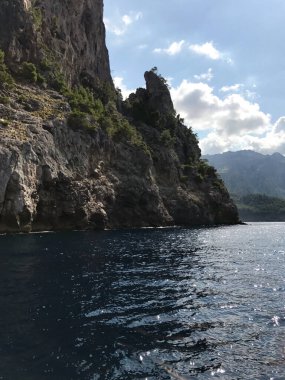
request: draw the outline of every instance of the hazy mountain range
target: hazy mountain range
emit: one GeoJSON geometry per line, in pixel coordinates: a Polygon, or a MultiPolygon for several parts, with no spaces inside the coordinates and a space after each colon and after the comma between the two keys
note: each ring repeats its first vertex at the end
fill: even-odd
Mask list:
{"type": "Polygon", "coordinates": [[[203,156],[203,158],[208,160],[210,164],[214,166],[222,178],[230,193],[237,205],[241,219],[245,221],[285,221],[285,157],[279,153],[275,153],[271,155],[265,155],[248,150],[242,151],[228,152],[221,154],[203,156]]]}
{"type": "Polygon", "coordinates": [[[279,153],[275,153],[271,155],[265,155],[249,150],[242,150],[244,151],[231,152],[221,153],[223,154],[207,155],[203,156],[203,158],[208,160],[210,164],[214,166],[224,181],[230,193],[240,196],[248,194],[265,194],[269,196],[285,198],[285,157],[279,153]]]}

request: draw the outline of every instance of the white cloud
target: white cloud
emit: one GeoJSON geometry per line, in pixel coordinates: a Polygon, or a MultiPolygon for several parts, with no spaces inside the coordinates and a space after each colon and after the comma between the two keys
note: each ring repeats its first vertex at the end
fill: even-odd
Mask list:
{"type": "Polygon", "coordinates": [[[204,56],[212,60],[220,60],[224,61],[229,64],[233,66],[234,62],[228,54],[224,52],[219,51],[214,45],[213,41],[209,41],[211,42],[206,42],[202,44],[195,44],[189,45],[189,50],[197,54],[204,56]]]}
{"type": "Polygon", "coordinates": [[[116,21],[105,18],[104,21],[105,26],[107,31],[117,36],[121,36],[125,34],[127,31],[130,25],[137,21],[139,21],[143,16],[142,12],[131,12],[133,11],[129,12],[129,13],[119,17],[118,19],[116,16],[116,21]]]}
{"type": "Polygon", "coordinates": [[[194,79],[195,79],[199,81],[208,81],[208,82],[212,80],[213,78],[214,77],[212,68],[209,68],[206,73],[203,73],[199,75],[194,75],[194,79]]]}
{"type": "Polygon", "coordinates": [[[249,100],[254,101],[259,97],[257,93],[254,91],[253,91],[246,89],[244,93],[244,96],[249,100]]]}
{"type": "MultiPolygon", "coordinates": [[[[243,97],[252,102],[257,100],[259,96],[258,95],[255,91],[250,90],[250,89],[247,88],[246,89],[244,84],[236,84],[228,86],[223,86],[219,91],[223,93],[240,93],[243,97]]],[[[255,87],[251,86],[256,89],[256,85],[255,87]]]]}
{"type": "Polygon", "coordinates": [[[194,44],[189,46],[189,49],[195,53],[201,55],[203,55],[213,60],[217,60],[222,59],[222,55],[214,46],[212,41],[201,44],[194,44]]]}
{"type": "Polygon", "coordinates": [[[265,153],[271,153],[278,151],[285,154],[285,116],[280,118],[276,123],[273,123],[270,115],[261,111],[260,106],[240,94],[227,94],[225,98],[221,98],[214,94],[212,87],[205,83],[193,83],[184,79],[179,86],[171,90],[173,99],[177,112],[184,118],[187,125],[192,126],[195,131],[203,131],[204,138],[201,139],[200,144],[203,153],[217,153],[229,150],[252,149],[265,153]]]}
{"type": "Polygon", "coordinates": [[[130,16],[128,15],[124,15],[122,18],[123,23],[126,25],[130,25],[132,22],[132,20],[130,16]]]}
{"type": "Polygon", "coordinates": [[[214,47],[213,41],[207,42],[203,44],[190,44],[184,40],[179,40],[181,41],[176,41],[172,43],[166,48],[156,48],[152,51],[155,53],[166,54],[170,56],[176,55],[187,49],[199,55],[201,55],[213,60],[221,60],[226,62],[229,64],[233,64],[233,60],[229,56],[228,54],[221,52],[214,47]]]}
{"type": "Polygon", "coordinates": [[[129,25],[141,19],[143,15],[142,12],[130,12],[129,14],[123,15],[122,20],[125,25],[129,25]]]}
{"type": "Polygon", "coordinates": [[[235,85],[228,86],[224,86],[219,90],[222,92],[238,92],[241,88],[242,86],[243,88],[243,84],[233,84],[235,85]]]}
{"type": "Polygon", "coordinates": [[[124,100],[125,99],[131,94],[129,93],[136,92],[134,91],[136,90],[127,88],[127,87],[124,82],[124,78],[122,77],[114,77],[113,80],[115,87],[120,89],[124,100]]]}
{"type": "Polygon", "coordinates": [[[184,46],[185,42],[186,41],[182,40],[178,42],[174,42],[170,44],[168,48],[156,48],[153,50],[155,54],[156,53],[164,53],[171,56],[179,54],[182,50],[183,46],[184,46]]]}
{"type": "Polygon", "coordinates": [[[279,132],[285,133],[285,116],[280,118],[279,118],[277,122],[275,124],[274,132],[277,133],[281,133],[279,132]]]}
{"type": "Polygon", "coordinates": [[[105,17],[104,22],[107,32],[114,34],[117,36],[119,36],[123,35],[126,31],[126,30],[125,26],[121,24],[119,25],[115,25],[110,19],[106,18],[105,17]]]}

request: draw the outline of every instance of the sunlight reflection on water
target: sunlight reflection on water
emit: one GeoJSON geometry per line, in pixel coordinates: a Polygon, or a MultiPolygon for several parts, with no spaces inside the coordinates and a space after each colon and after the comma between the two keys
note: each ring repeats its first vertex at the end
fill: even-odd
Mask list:
{"type": "Polygon", "coordinates": [[[284,271],[285,223],[254,223],[248,226],[190,229],[154,229],[127,231],[86,232],[8,236],[0,236],[0,298],[3,311],[0,315],[0,379],[43,380],[73,380],[199,379],[219,378],[224,380],[245,379],[284,379],[285,367],[285,282],[284,271]]]}

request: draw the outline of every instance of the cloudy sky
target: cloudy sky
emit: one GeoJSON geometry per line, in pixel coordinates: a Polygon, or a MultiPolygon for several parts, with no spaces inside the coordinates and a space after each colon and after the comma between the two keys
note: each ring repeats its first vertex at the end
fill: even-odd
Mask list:
{"type": "Polygon", "coordinates": [[[116,85],[126,94],[138,87],[144,87],[143,72],[155,66],[169,82],[174,103],[177,111],[199,136],[200,144],[203,153],[217,153],[230,150],[251,149],[264,153],[279,152],[285,154],[285,29],[284,24],[285,0],[105,0],[105,23],[107,31],[107,45],[109,50],[112,74],[116,85]]]}

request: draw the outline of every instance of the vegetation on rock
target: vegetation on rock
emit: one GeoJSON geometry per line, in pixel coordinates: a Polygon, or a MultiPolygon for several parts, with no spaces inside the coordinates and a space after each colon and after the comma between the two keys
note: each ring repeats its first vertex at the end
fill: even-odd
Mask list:
{"type": "Polygon", "coordinates": [[[36,66],[33,63],[29,62],[23,62],[22,66],[21,64],[20,73],[21,77],[32,83],[36,83],[38,79],[38,75],[36,66]]]}
{"type": "Polygon", "coordinates": [[[10,88],[12,87],[14,83],[14,79],[13,78],[9,72],[7,67],[5,63],[5,54],[1,49],[0,51],[0,88],[10,88]]]}
{"type": "Polygon", "coordinates": [[[241,218],[248,221],[285,221],[285,199],[274,197],[270,197],[266,195],[262,194],[249,194],[240,197],[234,196],[236,202],[240,213],[241,218]]]}

